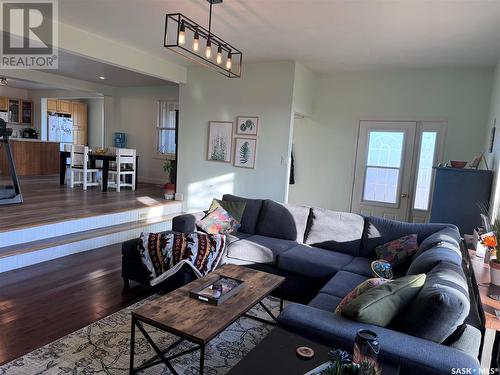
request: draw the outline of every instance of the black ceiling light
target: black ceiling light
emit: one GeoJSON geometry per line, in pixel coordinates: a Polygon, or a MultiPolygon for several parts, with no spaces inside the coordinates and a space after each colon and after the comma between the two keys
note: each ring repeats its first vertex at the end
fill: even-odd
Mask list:
{"type": "Polygon", "coordinates": [[[241,77],[242,60],[242,52],[211,32],[212,10],[212,5],[222,3],[222,0],[207,0],[210,4],[208,30],[180,13],[167,14],[165,24],[164,47],[188,58],[231,78],[237,78],[241,77]],[[212,46],[218,50],[214,60],[213,55],[212,46]],[[199,48],[204,45],[204,49],[199,48]]]}

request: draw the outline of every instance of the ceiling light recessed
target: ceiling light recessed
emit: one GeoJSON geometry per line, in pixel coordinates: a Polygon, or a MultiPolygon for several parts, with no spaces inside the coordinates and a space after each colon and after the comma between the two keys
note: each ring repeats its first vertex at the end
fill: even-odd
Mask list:
{"type": "Polygon", "coordinates": [[[107,79],[103,76],[102,76],[97,77],[101,80],[104,80],[107,79]]]}

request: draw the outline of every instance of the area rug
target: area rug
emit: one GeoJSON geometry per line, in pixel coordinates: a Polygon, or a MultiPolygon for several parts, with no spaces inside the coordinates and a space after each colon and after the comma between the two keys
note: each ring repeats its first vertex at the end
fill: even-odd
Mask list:
{"type": "MultiPolygon", "coordinates": [[[[0,367],[0,375],[33,375],[38,374],[49,375],[58,374],[84,375],[105,374],[110,375],[127,374],[129,370],[129,352],[131,317],[131,311],[160,296],[154,295],[83,328],[0,367]]],[[[204,373],[208,375],[218,375],[225,374],[270,332],[273,326],[243,316],[211,341],[206,348],[204,373]]],[[[171,361],[179,374],[194,375],[199,374],[199,350],[171,361]]],[[[154,351],[137,329],[135,349],[135,365],[137,366],[153,356],[154,351]]],[[[160,331],[148,325],[143,325],[160,348],[165,348],[176,340],[175,336],[160,331]]],[[[171,373],[163,364],[141,371],[141,374],[167,375],[171,373]]],[[[279,300],[269,296],[263,302],[277,316],[279,311],[279,300]]],[[[261,307],[257,305],[249,313],[266,319],[269,317],[261,307]]],[[[181,351],[188,349],[192,344],[185,342],[175,349],[181,351]]]]}

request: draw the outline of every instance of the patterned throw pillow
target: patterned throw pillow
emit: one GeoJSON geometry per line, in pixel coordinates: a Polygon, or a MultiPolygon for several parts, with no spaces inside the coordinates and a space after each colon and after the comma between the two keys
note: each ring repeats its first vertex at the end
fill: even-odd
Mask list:
{"type": "Polygon", "coordinates": [[[357,286],[350,292],[344,297],[337,307],[335,311],[336,314],[341,314],[342,310],[342,307],[349,303],[356,298],[366,291],[370,289],[391,281],[391,280],[380,278],[373,278],[366,280],[357,286]]]}
{"type": "Polygon", "coordinates": [[[411,234],[406,236],[405,236],[376,247],[375,250],[378,259],[388,261],[393,267],[402,263],[408,259],[409,259],[418,251],[417,234],[411,234]]]}
{"type": "Polygon", "coordinates": [[[227,201],[219,200],[214,198],[212,202],[210,207],[207,212],[213,212],[216,208],[221,207],[227,211],[236,221],[241,222],[244,212],[246,206],[246,202],[232,201],[227,201]]]}
{"type": "Polygon", "coordinates": [[[165,234],[151,233],[142,233],[139,240],[138,247],[142,262],[150,272],[152,278],[151,285],[155,285],[165,279],[178,269],[176,266],[182,263],[188,263],[199,277],[204,276],[215,269],[219,264],[224,252],[226,245],[226,237],[218,234],[212,235],[201,233],[169,233],[165,234]]]}
{"type": "Polygon", "coordinates": [[[208,234],[228,234],[236,231],[240,227],[240,223],[233,218],[226,210],[221,207],[217,207],[216,209],[210,212],[202,219],[196,222],[196,225],[203,231],[208,234]]]}

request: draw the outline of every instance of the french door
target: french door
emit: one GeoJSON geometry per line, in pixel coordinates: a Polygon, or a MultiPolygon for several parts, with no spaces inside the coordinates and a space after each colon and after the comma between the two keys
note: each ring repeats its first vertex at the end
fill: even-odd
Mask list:
{"type": "Polygon", "coordinates": [[[441,153],[442,147],[444,124],[440,122],[396,121],[360,121],[358,143],[355,168],[351,210],[359,214],[378,216],[396,220],[420,222],[428,222],[430,202],[432,196],[433,174],[432,166],[437,163],[441,153]]]}

